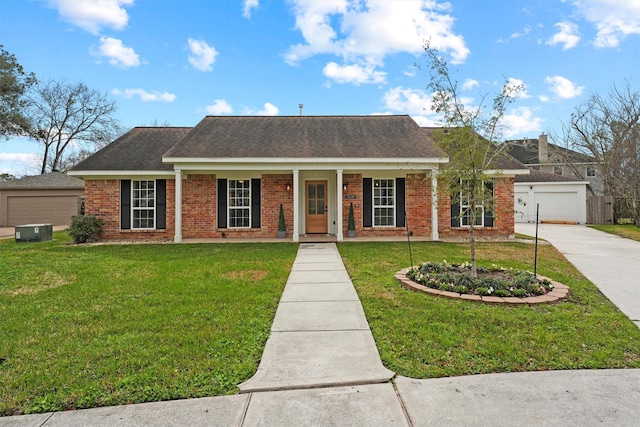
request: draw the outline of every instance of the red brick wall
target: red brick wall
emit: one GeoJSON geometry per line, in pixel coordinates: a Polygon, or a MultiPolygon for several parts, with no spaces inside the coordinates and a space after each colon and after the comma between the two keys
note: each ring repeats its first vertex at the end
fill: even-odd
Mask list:
{"type": "Polygon", "coordinates": [[[186,239],[191,238],[206,238],[219,237],[216,228],[217,224],[216,213],[217,209],[216,198],[217,185],[216,184],[216,176],[208,174],[196,174],[188,175],[182,182],[182,237],[186,239]]]}
{"type": "MultiPolygon", "coordinates": [[[[406,192],[406,199],[407,221],[411,232],[417,236],[431,236],[431,179],[424,174],[412,174],[406,174],[405,188],[406,192]]],[[[406,236],[406,227],[363,227],[363,211],[362,198],[363,186],[361,174],[343,174],[343,183],[347,183],[347,191],[343,193],[342,201],[343,205],[343,234],[347,236],[349,205],[353,202],[356,230],[356,236],[364,237],[379,236],[406,236]],[[355,195],[356,199],[345,199],[345,194],[355,195]]]]}
{"type": "Polygon", "coordinates": [[[85,214],[93,214],[100,218],[104,221],[102,238],[109,240],[149,239],[156,240],[172,240],[174,236],[175,212],[175,181],[166,179],[166,230],[120,230],[120,180],[108,180],[85,180],[85,214]]]}
{"type": "MultiPolygon", "coordinates": [[[[514,213],[513,209],[514,191],[514,178],[510,177],[502,177],[494,179],[494,227],[479,227],[475,228],[476,236],[485,237],[509,237],[514,235],[514,213]]],[[[438,213],[439,233],[441,237],[465,237],[469,235],[469,230],[467,227],[451,228],[451,218],[450,197],[441,197],[438,201],[438,213]]],[[[441,181],[439,187],[440,194],[448,194],[441,181]]]]}

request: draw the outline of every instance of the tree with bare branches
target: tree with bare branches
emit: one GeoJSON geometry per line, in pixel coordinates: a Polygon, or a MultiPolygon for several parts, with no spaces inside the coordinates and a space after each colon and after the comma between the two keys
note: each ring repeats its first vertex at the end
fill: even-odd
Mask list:
{"type": "Polygon", "coordinates": [[[631,82],[627,80],[621,86],[613,84],[606,95],[594,93],[572,113],[569,122],[563,125],[561,133],[553,136],[562,144],[577,151],[593,156],[603,177],[606,195],[613,195],[615,218],[628,215],[632,216],[636,225],[640,228],[640,90],[632,86],[631,82]]]}
{"type": "Polygon", "coordinates": [[[116,104],[106,94],[89,88],[83,83],[69,83],[63,80],[49,80],[35,86],[29,98],[29,114],[31,122],[29,136],[42,145],[43,150],[41,168],[41,173],[64,169],[71,158],[81,152],[89,153],[106,145],[121,133],[121,129],[113,116],[116,110],[116,104]]]}
{"type": "Polygon", "coordinates": [[[437,145],[449,155],[449,163],[439,171],[439,178],[450,190],[451,197],[459,200],[460,210],[459,217],[469,229],[472,276],[477,276],[476,263],[475,227],[486,209],[492,210],[494,202],[491,178],[487,172],[493,170],[493,176],[499,174],[498,161],[506,155],[506,146],[499,143],[503,128],[503,119],[507,106],[514,101],[517,94],[523,90],[523,86],[505,81],[500,92],[493,97],[492,103],[487,103],[487,95],[482,96],[477,106],[466,105],[458,92],[457,82],[453,79],[445,59],[427,43],[425,47],[425,55],[429,68],[430,83],[426,86],[433,92],[432,110],[441,115],[442,129],[434,130],[433,135],[437,145]]]}

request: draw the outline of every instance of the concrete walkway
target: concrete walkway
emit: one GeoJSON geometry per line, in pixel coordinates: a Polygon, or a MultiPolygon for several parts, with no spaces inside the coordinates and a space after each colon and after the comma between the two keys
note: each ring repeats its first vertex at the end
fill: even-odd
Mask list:
{"type": "Polygon", "coordinates": [[[246,382],[238,385],[242,393],[257,391],[279,390],[379,383],[389,381],[395,374],[383,366],[360,302],[335,244],[300,244],[299,249],[274,319],[271,331],[257,373],[246,382]]]}
{"type": "MultiPolygon", "coordinates": [[[[640,242],[606,233],[585,226],[573,225],[539,224],[538,236],[548,241],[555,247],[586,277],[597,286],[604,295],[610,300],[640,328],[640,242]]],[[[535,224],[524,224],[517,223],[516,232],[527,235],[535,236],[535,224]]]]}
{"type": "Polygon", "coordinates": [[[393,373],[382,366],[359,300],[334,244],[302,244],[285,288],[259,368],[255,376],[240,386],[242,393],[238,395],[130,405],[12,417],[0,417],[0,427],[17,426],[73,427],[78,426],[327,426],[512,426],[569,425],[592,426],[600,425],[637,426],[640,419],[640,369],[555,371],[481,375],[423,380],[397,377],[390,383],[393,373]]]}

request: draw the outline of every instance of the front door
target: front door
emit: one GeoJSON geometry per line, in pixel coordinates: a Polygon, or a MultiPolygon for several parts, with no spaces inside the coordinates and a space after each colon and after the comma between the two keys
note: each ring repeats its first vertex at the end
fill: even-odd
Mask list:
{"type": "Polygon", "coordinates": [[[328,230],[328,226],[327,213],[328,209],[327,204],[327,181],[306,181],[306,206],[305,214],[306,234],[317,234],[319,233],[326,234],[328,230]]]}

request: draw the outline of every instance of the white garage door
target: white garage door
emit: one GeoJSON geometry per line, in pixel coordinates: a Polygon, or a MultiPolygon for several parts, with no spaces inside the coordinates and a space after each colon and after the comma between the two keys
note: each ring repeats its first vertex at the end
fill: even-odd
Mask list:
{"type": "Polygon", "coordinates": [[[540,221],[551,221],[574,222],[579,222],[578,200],[578,196],[577,192],[536,192],[534,195],[534,213],[535,211],[535,205],[539,203],[539,213],[540,221]]]}
{"type": "Polygon", "coordinates": [[[27,224],[41,224],[68,225],[71,221],[71,216],[78,214],[78,197],[74,195],[66,195],[64,196],[12,196],[7,198],[7,218],[8,226],[13,226],[27,224]]]}

